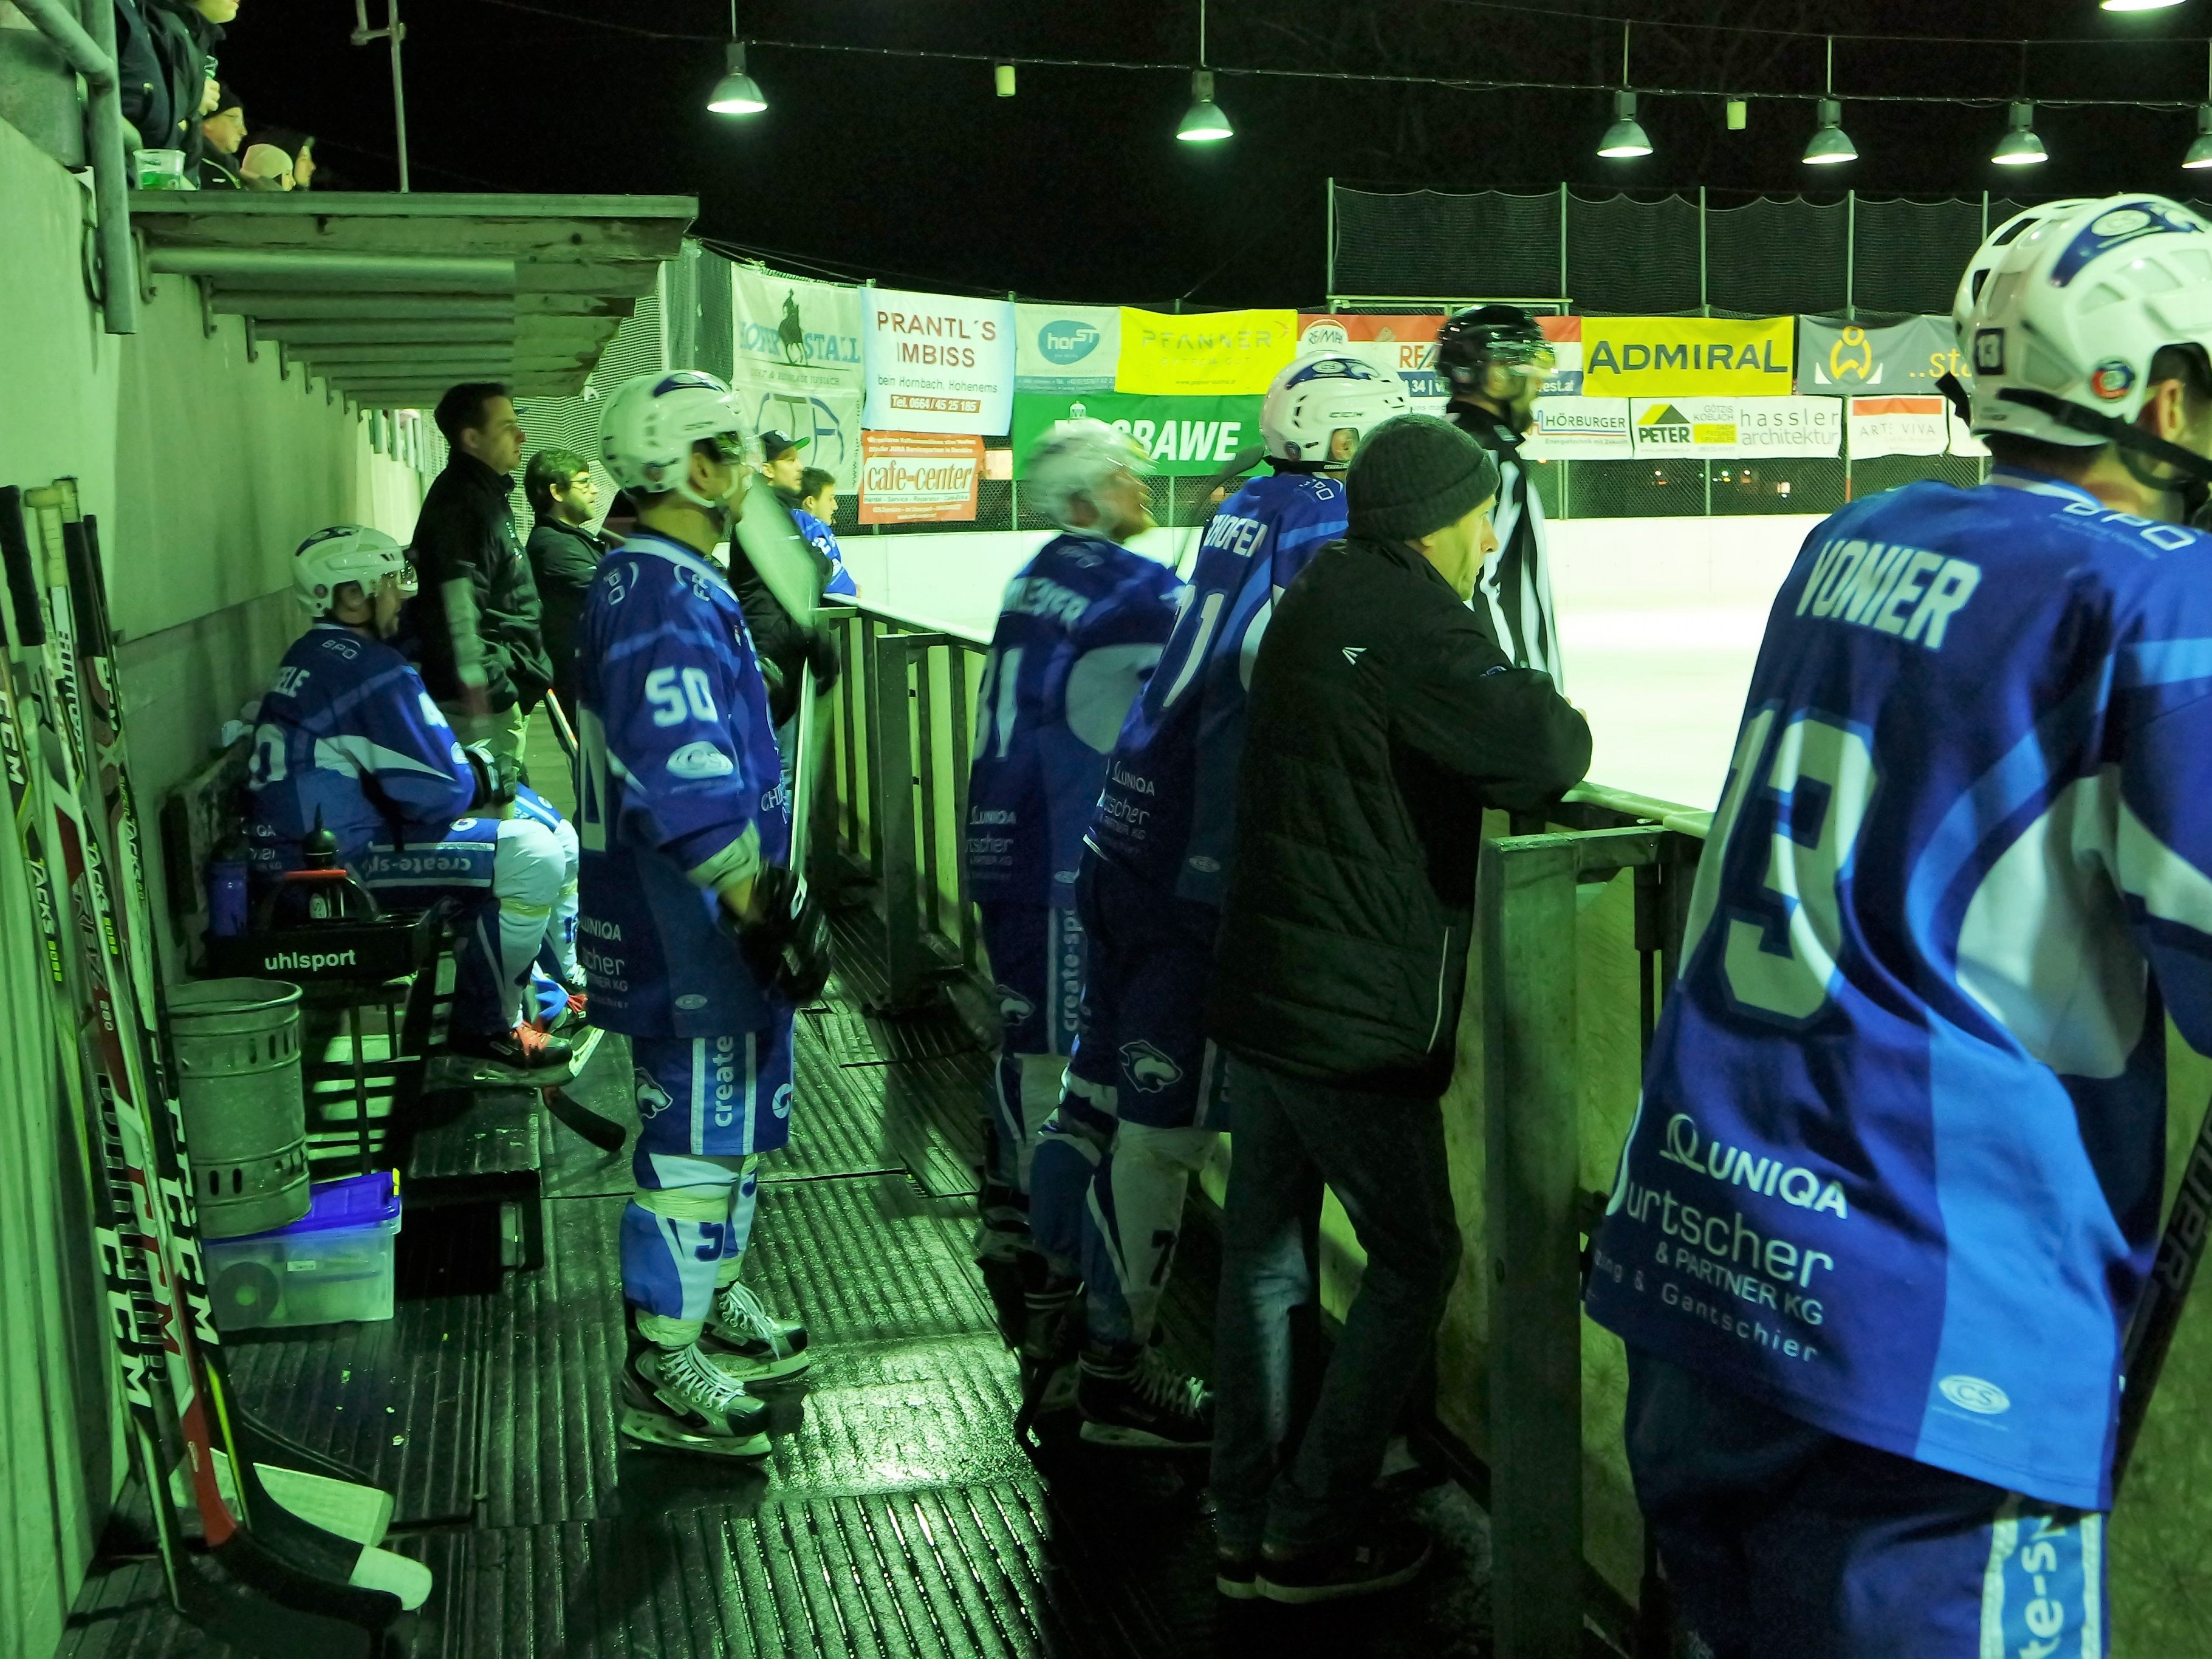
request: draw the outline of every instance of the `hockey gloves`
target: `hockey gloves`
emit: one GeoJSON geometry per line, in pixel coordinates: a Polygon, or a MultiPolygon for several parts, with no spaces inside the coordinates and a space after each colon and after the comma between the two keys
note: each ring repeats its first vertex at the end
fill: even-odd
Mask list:
{"type": "Polygon", "coordinates": [[[479,814],[512,805],[517,797],[519,766],[514,759],[495,755],[488,745],[480,743],[465,745],[464,752],[476,779],[476,795],[470,810],[479,814]]]}
{"type": "Polygon", "coordinates": [[[720,910],[721,926],[732,936],[756,983],[795,1006],[805,1006],[819,997],[830,974],[830,933],[826,919],[802,877],[787,869],[772,866],[763,868],[755,880],[752,902],[753,920],[739,922],[725,906],[720,910]]]}

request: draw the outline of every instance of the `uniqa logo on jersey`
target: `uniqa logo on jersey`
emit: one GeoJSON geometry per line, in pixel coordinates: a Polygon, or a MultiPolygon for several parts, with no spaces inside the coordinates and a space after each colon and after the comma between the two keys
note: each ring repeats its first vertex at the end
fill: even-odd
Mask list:
{"type": "Polygon", "coordinates": [[[1724,1184],[1738,1185],[1761,1194],[1778,1197],[1796,1207],[1829,1212],[1848,1220],[1848,1203],[1839,1184],[1801,1166],[1785,1166],[1780,1158],[1762,1158],[1716,1139],[1706,1142],[1691,1115],[1679,1112],[1668,1119],[1661,1158],[1724,1184]]]}

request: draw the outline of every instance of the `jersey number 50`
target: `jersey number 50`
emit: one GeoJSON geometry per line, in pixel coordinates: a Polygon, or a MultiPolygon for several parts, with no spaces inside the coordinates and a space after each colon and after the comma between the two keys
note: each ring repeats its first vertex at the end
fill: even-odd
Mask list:
{"type": "Polygon", "coordinates": [[[1729,911],[1721,968],[1730,994],[1741,1006],[1797,1024],[1825,1009],[1836,985],[1842,929],[1840,883],[1848,872],[1878,781],[1871,750],[1862,732],[1804,711],[1781,720],[1772,707],[1759,712],[1743,728],[1700,863],[1680,956],[1686,971],[1724,897],[1729,911]],[[1751,905],[1722,889],[1731,865],[1734,836],[1756,778],[1761,797],[1774,805],[1761,890],[1751,905]],[[1778,922],[1780,949],[1771,947],[1778,922]]]}

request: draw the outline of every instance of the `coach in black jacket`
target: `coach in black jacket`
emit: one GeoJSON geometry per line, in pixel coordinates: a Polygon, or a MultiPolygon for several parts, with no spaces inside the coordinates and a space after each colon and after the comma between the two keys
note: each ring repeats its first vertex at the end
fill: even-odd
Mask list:
{"type": "Polygon", "coordinates": [[[1349,538],[1319,555],[1279,602],[1257,656],[1208,1029],[1231,1057],[1228,1088],[1234,1135],[1218,1318],[1214,1477],[1224,1577],[1289,1600],[1382,1589],[1413,1576],[1428,1553],[1418,1531],[1374,1526],[1363,1511],[1389,1431],[1440,1317],[1461,1254],[1437,1100],[1451,1079],[1484,807],[1535,808],[1581,781],[1591,755],[1588,725],[1540,671],[1514,667],[1468,599],[1489,551],[1499,470],[1482,447],[1443,421],[1413,415],[1370,432],[1348,471],[1349,538]],[[1344,1202],[1369,1261],[1310,1422],[1278,1473],[1273,1403],[1286,1397],[1289,1309],[1312,1296],[1301,1239],[1316,1219],[1324,1182],[1344,1202]]]}

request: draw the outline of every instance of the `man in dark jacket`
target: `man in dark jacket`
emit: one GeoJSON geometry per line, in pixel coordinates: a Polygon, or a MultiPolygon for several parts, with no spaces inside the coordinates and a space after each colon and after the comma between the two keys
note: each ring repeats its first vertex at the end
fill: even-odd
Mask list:
{"type": "Polygon", "coordinates": [[[574,627],[602,556],[613,542],[592,531],[588,523],[597,507],[597,487],[586,459],[569,450],[547,447],[533,455],[525,472],[525,492],[536,520],[526,550],[541,604],[541,631],[552,675],[552,688],[565,714],[574,720],[574,627]]]}
{"type": "Polygon", "coordinates": [[[1438,1102],[1452,1073],[1484,808],[1539,807],[1581,780],[1591,757],[1588,726],[1541,672],[1511,665],[1468,597],[1489,551],[1498,468],[1486,450],[1443,420],[1408,415],[1370,432],[1348,472],[1349,538],[1316,556],[1279,603],[1253,669],[1247,744],[1208,1022],[1210,1036],[1231,1055],[1227,1089],[1235,1117],[1217,1328],[1217,1415],[1212,1470],[1223,1594],[1305,1602],[1386,1589],[1418,1572],[1430,1546],[1418,1528],[1376,1524],[1362,1512],[1393,1424],[1442,1314],[1461,1255],[1438,1102]],[[1324,1183],[1342,1200],[1369,1261],[1308,1426],[1286,1447],[1290,1311],[1315,1296],[1305,1240],[1317,1223],[1324,1183]]]}
{"type": "Polygon", "coordinates": [[[418,639],[422,678],[464,742],[485,742],[502,757],[519,757],[528,711],[553,681],[541,635],[538,595],[507,503],[524,436],[506,386],[480,381],[455,386],[440,401],[434,416],[451,450],[449,462],[424,497],[410,551],[419,584],[410,623],[418,639]],[[459,579],[468,582],[470,615],[448,611],[447,584],[459,579]],[[467,682],[480,667],[481,686],[467,682]]]}

